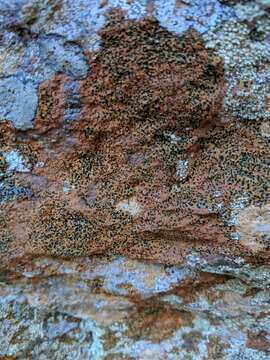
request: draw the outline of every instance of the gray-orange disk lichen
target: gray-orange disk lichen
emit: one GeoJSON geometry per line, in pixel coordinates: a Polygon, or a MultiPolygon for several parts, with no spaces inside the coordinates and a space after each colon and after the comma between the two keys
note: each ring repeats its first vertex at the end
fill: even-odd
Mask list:
{"type": "Polygon", "coordinates": [[[232,258],[243,257],[258,261],[267,261],[269,254],[269,191],[267,183],[269,176],[269,138],[262,131],[265,127],[264,122],[240,123],[235,120],[224,123],[219,116],[224,97],[223,63],[211,50],[206,49],[200,36],[191,29],[180,38],[161,27],[155,19],[127,20],[118,12],[114,12],[101,32],[101,49],[89,61],[91,70],[86,79],[80,81],[79,98],[80,115],[76,121],[66,121],[65,110],[70,105],[65,90],[71,80],[66,76],[57,74],[39,87],[39,110],[36,115],[34,129],[26,133],[14,132],[6,125],[1,125],[1,151],[0,166],[2,181],[0,190],[2,199],[0,223],[1,229],[0,251],[4,262],[27,256],[47,255],[64,257],[87,256],[98,253],[126,255],[170,264],[183,262],[188,255],[197,253],[210,259],[225,256],[232,258]],[[12,164],[12,155],[16,156],[18,168],[12,164]],[[246,237],[246,223],[249,227],[249,233],[246,237]]]}

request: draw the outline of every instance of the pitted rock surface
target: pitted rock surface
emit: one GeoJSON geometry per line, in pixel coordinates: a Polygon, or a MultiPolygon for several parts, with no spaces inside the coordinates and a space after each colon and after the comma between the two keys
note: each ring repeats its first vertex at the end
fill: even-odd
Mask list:
{"type": "MultiPolygon", "coordinates": [[[[268,141],[261,133],[260,123],[247,125],[233,122],[223,124],[219,114],[224,97],[223,61],[207,48],[199,34],[191,30],[181,37],[173,35],[163,28],[151,17],[138,21],[125,19],[120,11],[114,11],[100,34],[102,48],[89,63],[92,70],[77,90],[75,105],[79,112],[77,120],[67,121],[65,114],[70,102],[67,89],[71,81],[65,75],[59,74],[41,84],[39,90],[39,105],[33,131],[18,136],[17,144],[23,151],[18,150],[21,167],[5,173],[3,183],[7,188],[9,181],[21,181],[29,190],[29,195],[18,202],[6,204],[4,211],[6,218],[4,232],[10,231],[9,249],[10,257],[49,255],[66,257],[87,256],[96,253],[124,254],[133,257],[168,263],[183,263],[190,252],[199,252],[207,258],[223,256],[244,257],[253,261],[267,261],[269,252],[268,225],[257,230],[263,234],[252,239],[252,247],[246,239],[245,231],[241,225],[245,212],[240,209],[249,206],[258,209],[254,213],[255,221],[269,206],[267,201],[269,170],[267,163],[268,141]],[[32,172],[22,171],[24,162],[30,162],[32,172]]],[[[2,149],[4,166],[13,136],[6,135],[2,149]]]]}
{"type": "Polygon", "coordinates": [[[92,0],[2,0],[0,4],[0,316],[0,357],[4,359],[184,359],[266,360],[270,357],[269,286],[270,214],[269,191],[269,108],[269,53],[269,0],[228,1],[92,0]]]}

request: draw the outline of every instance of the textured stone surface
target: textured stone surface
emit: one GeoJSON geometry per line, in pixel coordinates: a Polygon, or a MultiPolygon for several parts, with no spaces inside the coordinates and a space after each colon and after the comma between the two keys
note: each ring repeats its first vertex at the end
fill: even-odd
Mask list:
{"type": "Polygon", "coordinates": [[[35,85],[31,82],[27,82],[25,83],[21,80],[15,77],[11,76],[11,77],[1,79],[0,84],[0,94],[1,98],[0,109],[0,115],[1,119],[6,120],[10,120],[16,128],[26,130],[32,127],[32,121],[34,118],[38,103],[38,98],[36,92],[35,85]]]}
{"type": "Polygon", "coordinates": [[[52,359],[147,359],[236,359],[267,360],[270,355],[269,278],[269,268],[263,267],[253,268],[243,263],[214,263],[210,266],[202,264],[201,259],[193,257],[185,267],[171,267],[144,263],[119,257],[109,258],[94,258],[72,262],[40,258],[31,263],[19,263],[12,273],[2,274],[0,290],[1,298],[0,355],[15,358],[52,359]]]}
{"type": "Polygon", "coordinates": [[[246,359],[270,359],[269,287],[270,214],[269,201],[270,33],[269,0],[228,1],[90,0],[1,0],[0,5],[0,259],[0,357],[4,359],[246,359]]]}
{"type": "Polygon", "coordinates": [[[194,251],[200,252],[205,258],[224,256],[241,256],[253,262],[267,261],[269,254],[268,217],[263,220],[263,229],[255,226],[252,243],[246,237],[245,208],[254,208],[254,221],[260,223],[260,213],[269,207],[268,192],[269,168],[268,164],[269,140],[261,131],[265,123],[259,119],[257,123],[243,124],[234,120],[224,123],[221,115],[224,90],[223,61],[207,48],[199,34],[191,30],[180,38],[161,27],[153,17],[138,21],[124,19],[120,11],[115,11],[101,32],[102,48],[90,62],[91,73],[77,85],[65,74],[57,74],[39,86],[39,106],[35,119],[33,131],[23,134],[16,140],[16,134],[7,133],[3,142],[3,161],[6,162],[6,153],[13,153],[14,142],[25,151],[25,160],[18,150],[21,161],[29,162],[32,172],[17,170],[17,160],[12,164],[8,163],[3,174],[3,185],[15,179],[31,189],[31,195],[16,204],[8,204],[4,209],[12,239],[8,258],[6,252],[3,261],[25,255],[52,255],[68,257],[88,255],[102,252],[127,255],[171,264],[185,262],[187,255],[194,251]]]}

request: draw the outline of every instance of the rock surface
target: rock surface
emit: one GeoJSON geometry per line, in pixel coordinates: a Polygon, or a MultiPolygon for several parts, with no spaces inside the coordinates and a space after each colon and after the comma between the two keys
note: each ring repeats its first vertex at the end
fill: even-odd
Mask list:
{"type": "Polygon", "coordinates": [[[184,266],[167,266],[140,262],[119,257],[107,258],[94,257],[71,262],[42,258],[37,259],[30,264],[22,262],[15,267],[13,273],[2,274],[0,292],[0,315],[1,319],[0,334],[0,355],[7,359],[149,359],[253,359],[268,360],[270,355],[269,320],[269,268],[263,267],[254,268],[242,263],[234,264],[229,262],[205,264],[198,258],[191,258],[189,263],[184,266]]]}
{"type": "Polygon", "coordinates": [[[270,219],[269,184],[270,88],[270,4],[267,0],[245,1],[164,1],[32,0],[3,0],[0,5],[0,253],[1,262],[0,283],[0,358],[8,359],[268,359],[270,355],[269,290],[270,219]]]}

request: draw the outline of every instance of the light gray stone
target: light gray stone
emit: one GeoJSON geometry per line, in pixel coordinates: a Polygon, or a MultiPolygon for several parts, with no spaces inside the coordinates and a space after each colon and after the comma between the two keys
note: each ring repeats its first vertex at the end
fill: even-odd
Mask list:
{"type": "Polygon", "coordinates": [[[38,99],[36,87],[34,83],[30,81],[23,81],[16,77],[7,77],[9,78],[0,79],[0,120],[8,120],[12,122],[15,128],[23,130],[31,129],[33,126],[32,122],[34,118],[37,109],[38,103],[38,99]]]}

